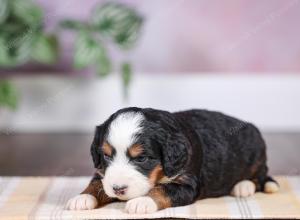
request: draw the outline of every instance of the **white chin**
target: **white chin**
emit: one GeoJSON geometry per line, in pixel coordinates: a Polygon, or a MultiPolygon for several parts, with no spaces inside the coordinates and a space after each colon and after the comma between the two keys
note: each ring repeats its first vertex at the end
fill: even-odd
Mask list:
{"type": "Polygon", "coordinates": [[[125,201],[131,199],[125,195],[123,196],[117,196],[118,199],[121,200],[125,201]]]}

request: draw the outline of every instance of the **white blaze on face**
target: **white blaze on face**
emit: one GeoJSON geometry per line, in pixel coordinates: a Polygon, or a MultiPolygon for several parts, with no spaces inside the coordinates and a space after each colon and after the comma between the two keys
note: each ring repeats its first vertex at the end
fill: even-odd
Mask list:
{"type": "Polygon", "coordinates": [[[112,122],[109,127],[107,139],[110,144],[117,151],[112,161],[106,170],[105,175],[102,181],[106,194],[111,197],[118,197],[119,199],[126,200],[144,195],[150,190],[151,186],[148,180],[148,178],[138,171],[133,165],[129,163],[129,159],[127,156],[127,150],[135,143],[136,135],[142,132],[142,126],[141,124],[145,117],[140,113],[132,112],[128,112],[118,115],[112,122]],[[113,190],[113,185],[124,186],[124,185],[128,186],[128,187],[124,195],[120,196],[115,195],[113,190]]]}

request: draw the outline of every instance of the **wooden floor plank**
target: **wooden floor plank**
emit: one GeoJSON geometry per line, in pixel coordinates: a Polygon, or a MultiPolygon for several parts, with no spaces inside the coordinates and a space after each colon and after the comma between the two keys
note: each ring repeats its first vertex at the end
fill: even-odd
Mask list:
{"type": "MultiPolygon", "coordinates": [[[[20,134],[0,135],[0,175],[11,176],[17,175],[24,176],[35,176],[62,175],[66,176],[91,175],[93,171],[92,161],[89,154],[89,150],[92,139],[92,134],[74,133],[44,133],[40,134],[20,134]]],[[[268,148],[268,157],[270,170],[272,174],[281,175],[300,175],[300,133],[265,133],[264,135],[268,148]]]]}

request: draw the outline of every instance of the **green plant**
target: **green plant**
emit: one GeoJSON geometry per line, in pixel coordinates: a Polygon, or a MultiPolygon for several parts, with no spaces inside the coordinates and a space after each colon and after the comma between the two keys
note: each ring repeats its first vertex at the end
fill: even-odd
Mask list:
{"type": "Polygon", "coordinates": [[[57,60],[58,54],[58,46],[56,38],[43,32],[43,14],[41,8],[30,0],[0,0],[0,67],[15,67],[26,63],[30,61],[33,61],[45,64],[52,64],[57,60]]]}
{"type": "MultiPolygon", "coordinates": [[[[73,30],[77,35],[74,47],[74,67],[78,69],[82,69],[90,66],[94,66],[100,76],[107,76],[113,69],[113,63],[109,55],[109,45],[115,45],[123,51],[132,48],[138,39],[143,20],[141,16],[136,13],[136,11],[122,4],[112,2],[108,2],[100,6],[96,7],[92,12],[90,20],[85,22],[74,20],[65,20],[60,23],[61,27],[73,30]]],[[[36,62],[46,64],[51,64],[55,63],[58,57],[58,43],[57,39],[54,35],[46,34],[43,29],[43,14],[41,8],[30,0],[0,0],[0,67],[11,68],[19,66],[28,62],[36,62]]],[[[5,106],[13,109],[17,107],[18,95],[17,91],[11,82],[5,80],[0,82],[0,107],[5,106]]],[[[119,69],[122,74],[122,78],[125,97],[132,73],[132,67],[128,61],[124,61],[119,64],[119,69]]]]}
{"type": "Polygon", "coordinates": [[[10,82],[6,80],[2,80],[1,82],[0,80],[0,107],[7,107],[11,109],[16,109],[18,101],[18,96],[17,92],[15,88],[10,82]]]}
{"type": "MultiPolygon", "coordinates": [[[[71,19],[65,20],[61,22],[61,27],[75,31],[77,35],[74,48],[74,67],[78,69],[82,69],[92,65],[100,76],[107,76],[113,69],[113,62],[109,55],[109,45],[115,45],[123,51],[127,50],[133,47],[138,38],[143,21],[142,17],[133,9],[120,3],[112,2],[107,2],[99,6],[98,6],[92,11],[90,19],[87,21],[69,20],[71,19]]],[[[119,69],[122,74],[123,85],[124,85],[126,95],[126,89],[130,82],[132,71],[132,67],[128,61],[124,61],[119,65],[119,69]]]]}
{"type": "MultiPolygon", "coordinates": [[[[0,0],[0,67],[9,68],[14,68],[31,61],[46,64],[51,64],[55,63],[58,57],[58,44],[55,36],[44,33],[43,28],[43,14],[41,8],[30,0],[0,0]]],[[[6,80],[0,82],[0,106],[5,106],[14,109],[16,108],[18,99],[18,94],[13,84],[6,80]]]]}

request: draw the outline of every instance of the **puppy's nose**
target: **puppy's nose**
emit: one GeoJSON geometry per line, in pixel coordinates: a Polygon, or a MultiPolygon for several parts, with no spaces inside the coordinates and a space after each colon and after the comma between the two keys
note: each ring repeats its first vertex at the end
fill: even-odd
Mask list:
{"type": "Polygon", "coordinates": [[[121,185],[123,186],[116,185],[114,184],[112,188],[113,188],[114,193],[117,195],[124,195],[128,187],[127,185],[121,185]]]}

